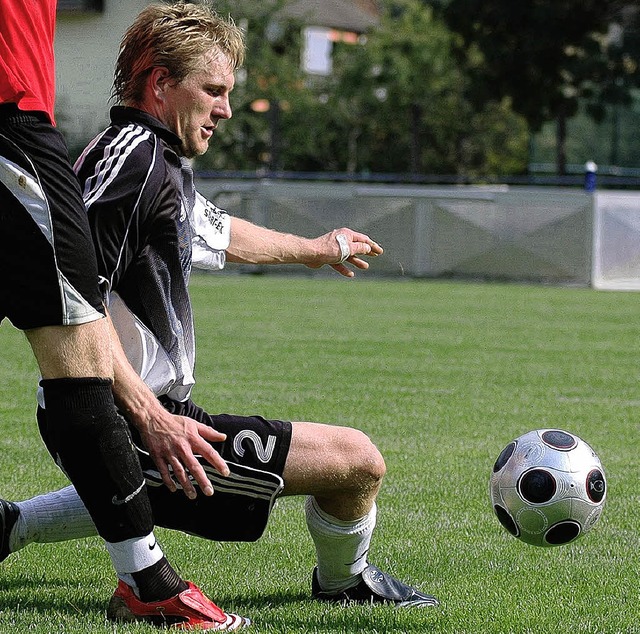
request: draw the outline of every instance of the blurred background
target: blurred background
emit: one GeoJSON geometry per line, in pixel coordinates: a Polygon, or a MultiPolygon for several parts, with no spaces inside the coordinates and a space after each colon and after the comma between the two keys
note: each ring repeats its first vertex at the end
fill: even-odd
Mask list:
{"type": "MultiPolygon", "coordinates": [[[[640,4],[635,0],[216,0],[211,3],[221,14],[230,15],[246,33],[248,54],[232,95],[233,119],[221,124],[208,153],[196,161],[197,186],[204,195],[229,212],[282,231],[314,236],[344,224],[369,233],[386,247],[370,272],[399,276],[518,280],[640,290],[640,4]]],[[[56,46],[58,82],[57,119],[74,156],[107,124],[113,70],[121,36],[148,0],[59,0],[56,46]]]]}
{"type": "MultiPolygon", "coordinates": [[[[354,177],[434,182],[493,180],[522,182],[524,177],[582,175],[586,161],[596,162],[601,183],[636,184],[640,181],[605,177],[640,177],[640,5],[634,0],[363,0],[219,0],[213,3],[220,13],[230,14],[247,33],[248,56],[233,95],[234,120],[219,130],[214,149],[197,163],[201,170],[333,173],[354,177]]],[[[125,28],[147,2],[136,0],[59,0],[58,46],[58,119],[75,153],[106,123],[107,102],[118,43],[125,28]]]]}

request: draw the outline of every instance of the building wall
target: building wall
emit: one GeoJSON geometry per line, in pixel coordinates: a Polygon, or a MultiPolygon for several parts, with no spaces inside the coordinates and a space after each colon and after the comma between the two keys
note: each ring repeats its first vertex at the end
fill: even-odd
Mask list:
{"type": "Polygon", "coordinates": [[[67,138],[72,154],[76,154],[85,142],[104,127],[108,121],[109,99],[115,62],[121,37],[139,12],[151,2],[147,0],[104,0],[104,11],[97,13],[70,13],[60,12],[58,16],[55,47],[56,53],[57,90],[56,111],[59,126],[67,138]]]}

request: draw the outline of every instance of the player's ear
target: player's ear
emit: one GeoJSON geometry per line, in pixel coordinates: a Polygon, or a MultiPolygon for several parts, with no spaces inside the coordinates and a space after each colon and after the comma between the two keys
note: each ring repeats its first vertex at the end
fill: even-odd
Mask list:
{"type": "Polygon", "coordinates": [[[165,67],[157,66],[159,67],[153,67],[149,75],[149,85],[155,97],[163,101],[165,92],[170,83],[171,78],[169,70],[165,67]]]}

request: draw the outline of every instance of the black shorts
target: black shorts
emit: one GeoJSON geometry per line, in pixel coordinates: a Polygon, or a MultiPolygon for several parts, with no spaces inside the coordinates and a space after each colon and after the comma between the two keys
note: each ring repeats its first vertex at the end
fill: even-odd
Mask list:
{"type": "Polygon", "coordinates": [[[216,541],[255,541],[264,533],[273,504],[283,488],[282,476],[291,441],[291,423],[285,421],[269,420],[257,416],[247,417],[224,414],[210,415],[190,401],[183,403],[161,398],[163,405],[171,413],[190,417],[228,435],[224,443],[211,443],[230,467],[231,475],[223,478],[203,459],[202,463],[214,489],[213,496],[207,497],[199,493],[195,500],[190,500],[179,490],[173,494],[164,486],[154,463],[144,451],[139,451],[156,525],[182,531],[216,541]]]}
{"type": "Polygon", "coordinates": [[[79,184],[71,166],[63,136],[39,113],[21,113],[13,104],[2,104],[0,111],[0,322],[7,316],[17,328],[25,330],[38,327],[58,325],[77,325],[104,317],[99,289],[94,247],[79,184]]]}
{"type": "MultiPolygon", "coordinates": [[[[190,401],[182,403],[160,397],[165,408],[173,414],[188,416],[227,435],[224,443],[211,443],[229,466],[231,474],[225,478],[201,458],[201,462],[214,488],[214,496],[204,496],[197,487],[198,495],[195,500],[188,500],[178,483],[178,491],[172,493],[166,488],[154,463],[142,446],[137,430],[130,424],[131,437],[137,449],[146,482],[155,525],[181,531],[215,541],[255,541],[263,534],[274,504],[284,485],[282,476],[291,441],[291,422],[270,420],[257,416],[210,415],[190,401]]],[[[38,406],[37,417],[42,437],[50,451],[45,410],[38,406]]]]}

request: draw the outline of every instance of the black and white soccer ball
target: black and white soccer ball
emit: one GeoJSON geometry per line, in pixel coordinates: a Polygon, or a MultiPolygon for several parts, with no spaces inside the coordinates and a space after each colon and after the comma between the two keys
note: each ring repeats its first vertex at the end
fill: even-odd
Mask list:
{"type": "Polygon", "coordinates": [[[494,465],[489,484],[491,503],[500,522],[507,531],[526,543],[542,547],[562,545],[573,541],[590,530],[599,518],[605,504],[607,488],[604,469],[594,450],[585,442],[573,434],[558,429],[543,429],[529,432],[510,442],[499,455],[494,465]]]}

